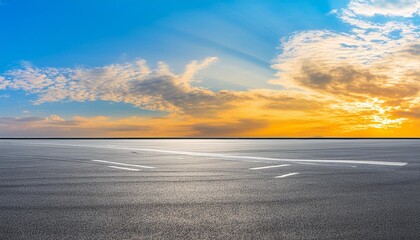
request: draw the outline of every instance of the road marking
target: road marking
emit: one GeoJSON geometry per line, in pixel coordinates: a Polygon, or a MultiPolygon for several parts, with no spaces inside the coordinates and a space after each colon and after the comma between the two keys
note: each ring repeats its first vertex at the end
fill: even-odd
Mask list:
{"type": "Polygon", "coordinates": [[[127,168],[123,167],[113,166],[108,166],[109,168],[113,168],[118,169],[132,171],[140,171],[140,169],[127,168]]]}
{"type": "Polygon", "coordinates": [[[288,173],[290,174],[286,174],[279,176],[274,177],[276,178],[284,178],[290,176],[297,175],[300,173],[288,173]]]}
{"type": "Polygon", "coordinates": [[[333,166],[329,164],[325,164],[313,163],[299,162],[298,162],[295,164],[308,165],[313,165],[328,166],[333,166]]]}
{"type": "MultiPolygon", "coordinates": [[[[363,160],[324,160],[302,159],[285,159],[281,158],[259,157],[249,156],[235,155],[219,154],[215,153],[195,152],[180,151],[170,150],[165,150],[145,148],[131,148],[114,146],[110,148],[119,149],[132,150],[152,152],[166,153],[173,154],[194,156],[207,157],[238,159],[254,160],[273,161],[295,162],[324,163],[332,163],[355,164],[377,165],[390,166],[403,166],[408,163],[402,162],[375,161],[363,160]]],[[[98,148],[102,148],[99,145],[98,148]]]]}
{"type": "Polygon", "coordinates": [[[266,166],[260,167],[248,168],[251,170],[255,170],[266,169],[273,168],[286,167],[291,165],[287,164],[282,164],[282,165],[266,166]]]}
{"type": "Polygon", "coordinates": [[[275,161],[280,161],[296,163],[302,162],[313,163],[329,163],[352,164],[374,165],[389,166],[404,166],[408,164],[405,162],[393,162],[383,161],[361,160],[325,160],[303,159],[287,159],[279,158],[261,157],[249,156],[235,155],[219,154],[215,153],[193,152],[182,151],[168,150],[152,149],[148,148],[135,148],[112,146],[92,146],[82,145],[60,144],[36,143],[39,145],[49,145],[68,146],[79,147],[102,148],[109,148],[114,149],[142,151],[151,152],[155,152],[173,154],[193,156],[207,157],[211,157],[229,159],[241,159],[252,160],[275,161]]]}
{"type": "Polygon", "coordinates": [[[151,169],[155,168],[155,167],[139,165],[130,164],[115,162],[108,161],[102,160],[91,160],[91,161],[103,163],[118,165],[133,167],[144,168],[151,169]]]}
{"type": "Polygon", "coordinates": [[[350,166],[346,164],[344,165],[337,164],[331,163],[313,163],[299,162],[295,162],[296,164],[307,165],[314,165],[330,167],[345,167],[354,168],[358,166],[350,166]]]}

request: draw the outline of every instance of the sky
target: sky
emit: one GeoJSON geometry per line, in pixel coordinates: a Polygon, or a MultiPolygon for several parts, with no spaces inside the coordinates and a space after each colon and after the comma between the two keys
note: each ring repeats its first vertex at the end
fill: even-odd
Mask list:
{"type": "Polygon", "coordinates": [[[132,0],[92,0],[52,1],[0,0],[0,137],[420,137],[420,50],[419,31],[420,0],[181,0],[177,1],[165,0],[144,1],[132,0]]]}

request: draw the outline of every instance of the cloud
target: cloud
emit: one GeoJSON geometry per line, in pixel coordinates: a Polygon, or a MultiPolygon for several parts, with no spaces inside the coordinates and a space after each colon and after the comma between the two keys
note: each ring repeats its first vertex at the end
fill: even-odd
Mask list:
{"type": "Polygon", "coordinates": [[[122,64],[114,64],[101,67],[89,68],[39,68],[26,63],[19,69],[14,69],[6,72],[0,82],[0,87],[24,91],[39,97],[33,103],[40,104],[47,102],[72,101],[94,101],[98,100],[129,103],[144,109],[169,112],[180,112],[188,114],[202,113],[229,107],[229,102],[241,98],[235,92],[229,91],[214,92],[207,89],[191,85],[194,76],[198,71],[207,67],[219,59],[209,56],[201,61],[193,61],[187,65],[184,72],[180,74],[175,74],[171,72],[166,64],[161,62],[157,69],[151,70],[143,60],[122,64]]]}
{"type": "Polygon", "coordinates": [[[15,124],[24,124],[28,123],[39,122],[43,120],[42,118],[38,117],[26,117],[22,118],[16,117],[0,117],[0,125],[15,124]]]}
{"type": "Polygon", "coordinates": [[[57,115],[51,115],[45,118],[45,120],[49,122],[64,122],[65,120],[61,117],[57,115]]]}
{"type": "MultiPolygon", "coordinates": [[[[0,117],[0,136],[3,137],[95,137],[114,136],[111,134],[117,134],[125,136],[124,132],[134,132],[139,135],[139,130],[145,130],[137,121],[133,121],[131,125],[121,124],[122,122],[126,123],[128,120],[114,120],[103,116],[99,116],[88,118],[77,116],[71,119],[65,119],[57,115],[51,115],[45,118],[37,117],[0,117]]],[[[150,133],[154,129],[147,128],[150,133]]]]}
{"type": "Polygon", "coordinates": [[[401,99],[416,96],[420,89],[420,83],[416,81],[404,82],[397,82],[390,84],[392,80],[389,75],[373,74],[367,69],[357,69],[352,66],[346,66],[332,67],[324,69],[320,68],[316,65],[303,65],[301,71],[302,76],[296,77],[296,81],[301,85],[310,88],[324,91],[338,96],[342,95],[347,96],[351,96],[356,98],[365,96],[372,97],[379,97],[389,99],[401,99]]]}
{"type": "Polygon", "coordinates": [[[398,115],[402,117],[407,117],[411,118],[420,119],[420,101],[419,104],[416,106],[412,108],[407,111],[401,110],[396,112],[396,115],[398,115]]]}
{"type": "Polygon", "coordinates": [[[333,99],[338,102],[330,105],[334,108],[341,107],[341,116],[358,114],[363,115],[367,114],[365,106],[369,105],[373,110],[363,123],[354,124],[359,127],[370,128],[374,126],[397,126],[406,120],[399,115],[392,114],[399,108],[413,105],[419,95],[420,85],[420,63],[419,29],[413,20],[418,19],[420,1],[407,0],[395,1],[373,0],[352,0],[346,8],[333,11],[342,21],[350,26],[350,32],[338,32],[327,30],[315,30],[298,32],[289,37],[282,39],[281,45],[282,53],[276,57],[273,68],[277,70],[276,78],[269,82],[282,85],[291,91],[296,90],[304,92],[308,95],[333,99]],[[379,20],[376,16],[383,16],[379,20]]]}
{"type": "Polygon", "coordinates": [[[420,1],[416,0],[352,0],[348,7],[349,10],[356,14],[371,17],[377,15],[391,16],[412,17],[420,13],[420,1]]]}
{"type": "Polygon", "coordinates": [[[5,89],[9,86],[10,82],[6,80],[5,79],[4,77],[0,76],[0,90],[4,90],[5,89]]]}
{"type": "Polygon", "coordinates": [[[268,121],[261,119],[260,120],[254,119],[238,119],[237,121],[228,123],[204,123],[196,124],[192,125],[192,129],[196,131],[195,135],[200,136],[211,136],[215,137],[220,136],[243,136],[243,135],[247,136],[252,135],[252,132],[268,127],[268,121]]]}

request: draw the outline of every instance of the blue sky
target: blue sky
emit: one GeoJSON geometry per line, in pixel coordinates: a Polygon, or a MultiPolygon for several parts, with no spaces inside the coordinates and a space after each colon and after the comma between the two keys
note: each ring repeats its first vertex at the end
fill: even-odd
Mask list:
{"type": "MultiPolygon", "coordinates": [[[[152,65],[159,61],[167,62],[175,72],[181,71],[185,64],[194,59],[199,59],[208,56],[218,56],[221,62],[200,73],[202,86],[217,90],[222,89],[279,88],[266,83],[274,74],[271,63],[277,52],[280,38],[296,31],[311,29],[335,29],[346,27],[328,13],[334,8],[341,7],[331,1],[313,0],[260,1],[244,0],[238,1],[230,0],[170,1],[166,0],[148,1],[121,0],[117,1],[102,0],[46,1],[2,0],[0,7],[0,31],[4,34],[0,41],[0,70],[5,71],[20,65],[22,61],[28,61],[39,67],[63,67],[86,66],[94,67],[119,62],[129,61],[140,58],[146,60],[152,65]]],[[[59,103],[52,103],[34,107],[29,101],[32,97],[15,91],[4,92],[0,102],[0,115],[22,115],[24,111],[36,112],[46,115],[53,113],[68,116],[76,114],[97,115],[103,114],[124,116],[132,113],[133,107],[122,104],[109,104],[100,102],[77,104],[67,104],[64,111],[59,103]],[[13,111],[5,107],[13,103],[13,111]]],[[[134,110],[137,114],[156,114],[148,111],[134,110]]]]}
{"type": "Polygon", "coordinates": [[[2,55],[0,64],[3,70],[23,60],[27,60],[39,65],[54,65],[58,67],[72,65],[101,65],[120,60],[140,58],[147,59],[152,62],[164,60],[171,64],[180,64],[182,58],[187,61],[220,51],[260,65],[271,60],[274,56],[273,51],[278,45],[279,38],[297,30],[326,28],[335,29],[340,26],[338,20],[326,14],[337,6],[321,0],[259,1],[244,0],[240,1],[204,1],[129,1],[125,0],[117,1],[98,0],[94,1],[45,1],[3,0],[0,9],[1,31],[6,35],[2,39],[1,49],[2,55]]]}
{"type": "MultiPolygon", "coordinates": [[[[279,99],[271,94],[286,94],[295,95],[306,91],[305,95],[313,95],[314,88],[299,80],[308,58],[312,56],[326,62],[333,60],[358,68],[363,67],[363,63],[389,59],[387,48],[405,51],[415,52],[412,42],[418,39],[418,0],[346,0],[342,1],[324,0],[182,0],[178,1],[166,0],[143,1],[133,0],[92,0],[52,1],[0,0],[0,91],[0,117],[22,118],[35,116],[41,118],[56,115],[68,120],[78,116],[89,117],[102,116],[121,118],[148,116],[155,117],[173,116],[173,112],[185,117],[191,109],[184,106],[199,91],[205,95],[204,99],[211,98],[226,91],[234,95],[251,95],[264,89],[263,99],[279,99]],[[152,77],[173,79],[173,83],[188,82],[183,93],[169,101],[161,94],[166,89],[158,89],[152,94],[150,89],[138,90],[147,97],[133,98],[126,89],[116,91],[118,83],[113,83],[106,74],[115,74],[116,82],[123,81],[119,77],[129,72],[135,75],[144,70],[141,81],[152,77]],[[360,55],[354,55],[355,63],[349,56],[348,48],[355,45],[360,55]],[[97,91],[102,83],[116,84],[114,88],[110,87],[97,91]],[[80,89],[70,88],[73,80],[83,85],[80,89]],[[303,67],[294,69],[285,63],[296,64],[303,67]],[[2,77],[7,83],[10,87],[1,87],[2,77]],[[63,86],[60,82],[60,77],[69,79],[63,86]],[[190,65],[190,76],[183,75],[190,65]],[[58,95],[53,91],[55,87],[61,90],[58,95]],[[164,62],[169,67],[167,71],[160,62],[164,62]],[[332,45],[330,54],[325,44],[332,45]],[[29,89],[28,83],[33,84],[35,88],[29,89]],[[87,93],[83,84],[88,86],[87,93]],[[398,36],[401,30],[404,36],[398,36]],[[124,98],[129,93],[130,99],[124,98]],[[92,84],[92,76],[96,82],[92,84]]],[[[412,65],[400,66],[410,75],[418,62],[413,60],[412,65]]],[[[369,101],[374,103],[376,98],[369,95],[369,101]]],[[[201,113],[201,122],[208,113],[201,113]]],[[[413,98],[410,103],[416,105],[417,100],[413,98]]],[[[325,77],[326,72],[315,75],[325,77]]],[[[406,81],[394,79],[393,83],[406,81]]],[[[129,81],[136,81],[135,77],[129,81]]]]}

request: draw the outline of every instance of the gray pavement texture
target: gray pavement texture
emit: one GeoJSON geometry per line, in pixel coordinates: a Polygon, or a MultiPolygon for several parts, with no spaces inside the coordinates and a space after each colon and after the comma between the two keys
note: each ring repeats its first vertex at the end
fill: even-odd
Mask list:
{"type": "Polygon", "coordinates": [[[420,140],[0,140],[0,239],[350,239],[420,239],[420,140]],[[379,164],[368,164],[359,161],[379,162],[379,164]],[[397,165],[387,165],[386,162],[397,162],[397,165]]]}

